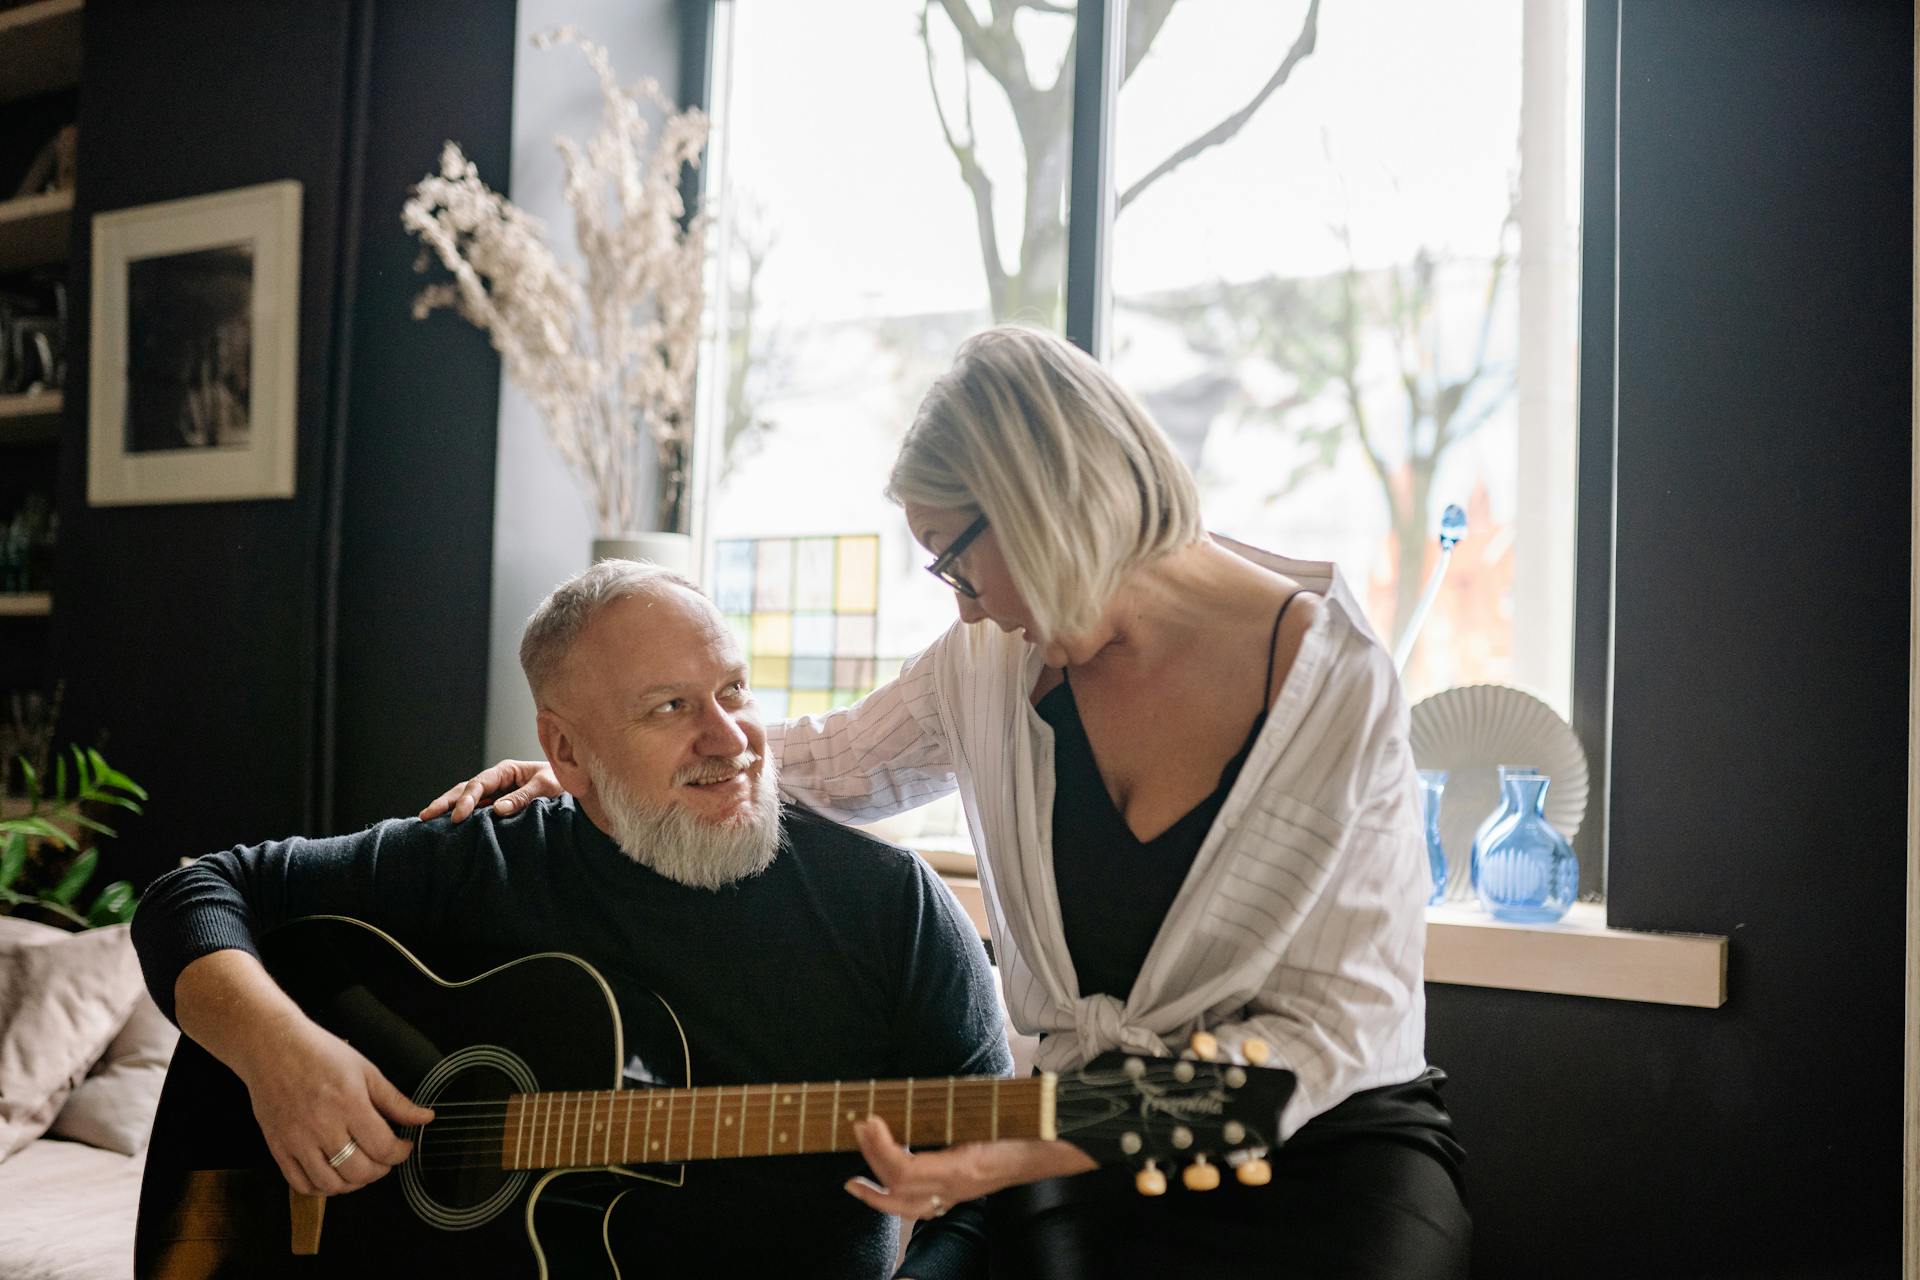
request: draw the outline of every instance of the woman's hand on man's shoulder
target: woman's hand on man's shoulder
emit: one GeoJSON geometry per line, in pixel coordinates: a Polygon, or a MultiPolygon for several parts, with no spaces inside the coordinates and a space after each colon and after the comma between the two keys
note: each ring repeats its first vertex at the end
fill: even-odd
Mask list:
{"type": "Polygon", "coordinates": [[[510,760],[501,761],[471,778],[448,789],[419,813],[420,820],[429,820],[447,815],[455,823],[464,822],[477,808],[491,805],[496,814],[504,816],[517,812],[537,799],[561,795],[563,788],[546,761],[510,760]]]}

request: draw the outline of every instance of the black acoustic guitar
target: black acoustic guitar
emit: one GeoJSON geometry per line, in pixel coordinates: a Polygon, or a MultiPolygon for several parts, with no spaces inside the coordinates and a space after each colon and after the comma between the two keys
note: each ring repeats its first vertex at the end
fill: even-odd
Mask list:
{"type": "Polygon", "coordinates": [[[903,1143],[919,1149],[994,1138],[1063,1138],[1101,1159],[1136,1161],[1143,1192],[1165,1188],[1164,1166],[1183,1166],[1187,1186],[1217,1185],[1222,1160],[1245,1182],[1263,1182],[1280,1112],[1295,1086],[1292,1073],[1195,1060],[1103,1058],[1076,1072],[1017,1079],[982,1077],[693,1086],[681,1026],[664,1002],[623,1008],[601,975],[579,958],[556,953],[529,956],[457,983],[439,978],[390,937],[359,921],[319,916],[277,928],[260,948],[268,971],[316,1022],[349,1041],[410,1098],[437,1111],[434,1123],[402,1134],[415,1142],[409,1161],[366,1189],[327,1200],[291,1195],[254,1122],[245,1085],[192,1042],[183,1038],[168,1074],[149,1149],[136,1235],[135,1275],[147,1280],[221,1276],[358,1275],[618,1276],[607,1240],[634,1234],[609,1230],[614,1214],[671,1212],[671,1194],[707,1160],[856,1151],[853,1121],[877,1113],[903,1143]]]}

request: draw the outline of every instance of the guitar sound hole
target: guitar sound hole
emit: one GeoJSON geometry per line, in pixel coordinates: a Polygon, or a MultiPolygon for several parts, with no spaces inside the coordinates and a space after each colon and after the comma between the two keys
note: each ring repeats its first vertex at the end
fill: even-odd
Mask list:
{"type": "Polygon", "coordinates": [[[505,1114],[510,1095],[533,1092],[537,1086],[526,1064],[503,1048],[476,1045],[440,1062],[415,1091],[415,1100],[436,1109],[436,1119],[422,1129],[405,1134],[415,1141],[414,1151],[400,1172],[409,1207],[423,1220],[443,1229],[460,1230],[485,1223],[511,1204],[528,1180],[528,1173],[504,1167],[514,1154],[504,1148],[505,1114]]]}
{"type": "Polygon", "coordinates": [[[505,1099],[515,1091],[511,1080],[496,1067],[475,1067],[456,1075],[430,1104],[441,1109],[438,1118],[419,1132],[413,1158],[421,1167],[421,1184],[431,1199],[449,1208],[466,1208],[487,1201],[509,1176],[502,1166],[505,1099]]]}

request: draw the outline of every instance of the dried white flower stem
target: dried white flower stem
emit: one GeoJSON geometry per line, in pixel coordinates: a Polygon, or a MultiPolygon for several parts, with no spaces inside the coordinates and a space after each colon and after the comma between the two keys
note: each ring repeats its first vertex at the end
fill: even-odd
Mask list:
{"type": "Polygon", "coordinates": [[[449,307],[488,334],[510,377],[534,402],[559,453],[575,470],[592,499],[602,536],[642,528],[648,455],[655,484],[655,528],[686,531],[693,388],[704,296],[705,215],[687,218],[679,184],[683,167],[697,165],[708,133],[708,118],[696,108],[677,112],[651,79],[623,89],[603,47],[564,27],[535,38],[535,46],[576,45],[598,78],[602,97],[601,127],[583,148],[571,138],[556,138],[584,274],[555,257],[541,223],[486,186],[456,143],[446,143],[438,174],[424,177],[402,209],[403,225],[422,240],[421,271],[432,253],[452,278],[424,289],[414,305],[416,319],[449,307]],[[650,144],[643,100],[666,112],[656,141],[650,144]]]}

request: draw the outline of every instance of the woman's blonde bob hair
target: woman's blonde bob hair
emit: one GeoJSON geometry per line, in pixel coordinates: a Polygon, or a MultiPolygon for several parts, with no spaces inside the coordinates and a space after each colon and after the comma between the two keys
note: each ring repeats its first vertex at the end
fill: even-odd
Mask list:
{"type": "Polygon", "coordinates": [[[959,347],[952,369],[935,382],[921,403],[892,469],[887,494],[895,503],[984,512],[1041,640],[1075,636],[1094,625],[1125,576],[1138,565],[1205,538],[1195,482],[1165,435],[1098,362],[1054,334],[1004,325],[972,336],[959,347]]]}

